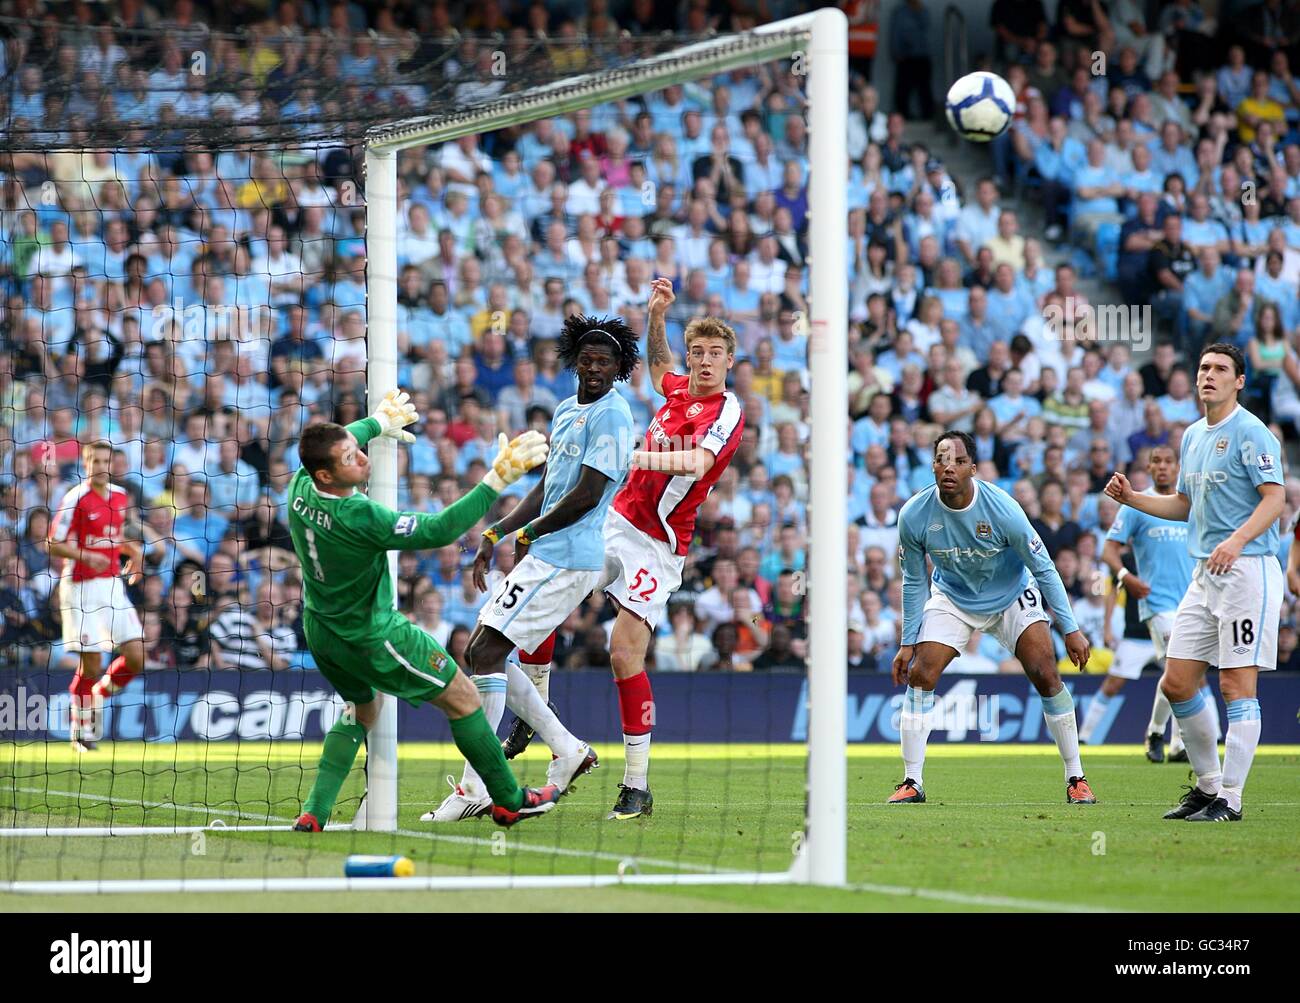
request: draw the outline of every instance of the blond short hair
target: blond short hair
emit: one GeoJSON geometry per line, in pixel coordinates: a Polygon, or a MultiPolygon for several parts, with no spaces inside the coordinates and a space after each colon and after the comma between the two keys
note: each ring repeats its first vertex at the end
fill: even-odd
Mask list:
{"type": "Polygon", "coordinates": [[[716,318],[710,317],[698,317],[691,320],[686,326],[684,334],[685,341],[688,351],[692,341],[703,337],[719,339],[725,343],[729,357],[735,354],[737,339],[733,329],[724,322],[716,318]]]}

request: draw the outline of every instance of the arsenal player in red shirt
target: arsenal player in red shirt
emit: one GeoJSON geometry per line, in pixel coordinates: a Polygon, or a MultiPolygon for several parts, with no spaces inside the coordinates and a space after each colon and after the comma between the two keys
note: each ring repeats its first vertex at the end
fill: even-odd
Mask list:
{"type": "Polygon", "coordinates": [[[735,360],[736,337],[731,328],[717,318],[699,317],[689,322],[685,330],[687,376],[675,372],[675,361],[666,338],[665,315],[675,299],[670,280],[662,278],[652,282],[646,356],[655,389],[667,399],[646,431],[645,448],[634,452],[627,481],[615,497],[605,520],[606,564],[602,587],[619,608],[611,639],[611,662],[618,690],[626,756],[625,776],[609,819],[625,820],[651,814],[653,802],[647,780],[650,740],[655,720],[651,685],[644,668],[646,652],[671,595],[681,585],[683,564],[694,533],[697,511],[738,448],[744,424],[742,403],[726,387],[726,377],[735,360]]]}
{"type": "Polygon", "coordinates": [[[60,504],[50,528],[50,555],[67,561],[59,586],[64,641],[69,650],[80,653],[80,666],[69,688],[72,697],[70,735],[73,748],[80,752],[94,751],[99,728],[95,710],[104,699],[123,689],[143,668],[144,652],[140,620],[125,591],[121,577],[122,550],[128,551],[127,573],[133,583],[142,569],[142,551],[137,543],[125,540],[129,494],[110,482],[111,443],[100,441],[83,446],[82,457],[86,476],[82,483],[68,491],[60,504]],[[102,676],[102,654],[122,651],[102,676]]]}

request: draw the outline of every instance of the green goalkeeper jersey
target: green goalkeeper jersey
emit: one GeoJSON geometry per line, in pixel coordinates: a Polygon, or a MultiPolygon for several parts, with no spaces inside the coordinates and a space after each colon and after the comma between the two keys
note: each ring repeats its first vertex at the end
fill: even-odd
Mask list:
{"type": "MultiPolygon", "coordinates": [[[[433,549],[453,543],[485,515],[499,495],[483,482],[438,514],[395,512],[358,491],[343,498],[319,492],[306,468],[299,468],[289,485],[289,528],[303,573],[306,612],[343,640],[369,644],[393,617],[393,593],[387,551],[433,549]]],[[[347,426],[361,447],[381,433],[378,420],[367,418],[347,426]]]]}

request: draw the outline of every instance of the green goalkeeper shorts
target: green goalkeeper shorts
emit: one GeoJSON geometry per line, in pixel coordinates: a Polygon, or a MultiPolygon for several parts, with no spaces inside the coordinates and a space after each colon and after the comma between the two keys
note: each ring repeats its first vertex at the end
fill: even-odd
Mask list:
{"type": "Polygon", "coordinates": [[[304,630],[310,650],[321,673],[346,701],[361,705],[372,701],[376,691],[391,694],[417,706],[437,699],[454,678],[459,669],[450,654],[428,633],[394,612],[388,626],[377,634],[375,642],[365,645],[342,639],[308,613],[304,615],[304,630]]]}

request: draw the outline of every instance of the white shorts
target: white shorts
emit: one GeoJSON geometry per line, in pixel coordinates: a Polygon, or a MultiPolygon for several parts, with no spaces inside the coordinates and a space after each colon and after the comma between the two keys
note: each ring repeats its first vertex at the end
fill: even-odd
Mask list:
{"type": "Polygon", "coordinates": [[[128,641],[142,639],[143,633],[139,618],[127,595],[122,579],[118,576],[96,578],[78,582],[66,576],[60,579],[60,601],[64,643],[70,652],[101,651],[111,653],[128,641]]]}
{"type": "Polygon", "coordinates": [[[577,570],[558,568],[528,553],[499,584],[488,603],[481,608],[477,622],[493,628],[510,640],[523,652],[532,652],[595,590],[602,575],[601,569],[577,570]]]}
{"type": "Polygon", "coordinates": [[[924,607],[918,642],[935,641],[953,648],[960,654],[964,653],[974,630],[979,630],[993,637],[1014,655],[1019,637],[1027,627],[1037,622],[1051,623],[1044,606],[1041,591],[1032,585],[1002,612],[992,614],[972,613],[961,609],[941,592],[933,591],[924,607]]]}
{"type": "Polygon", "coordinates": [[[605,567],[597,585],[623,608],[646,622],[653,632],[661,620],[671,594],[680,587],[685,558],[674,553],[667,543],[650,536],[637,528],[611,507],[608,511],[604,525],[605,567]]]}
{"type": "Polygon", "coordinates": [[[1146,622],[1155,650],[1155,656],[1157,660],[1163,662],[1166,657],[1169,641],[1171,636],[1176,615],[1175,611],[1165,611],[1153,615],[1146,622]]]}
{"type": "Polygon", "coordinates": [[[1143,668],[1156,657],[1156,648],[1152,641],[1132,638],[1122,638],[1116,648],[1113,661],[1106,674],[1127,680],[1134,680],[1140,678],[1143,668]]]}
{"type": "Polygon", "coordinates": [[[1283,572],[1275,555],[1239,557],[1227,574],[1209,574],[1204,560],[1197,561],[1189,588],[1177,610],[1167,653],[1168,657],[1206,662],[1221,669],[1256,666],[1262,670],[1273,670],[1276,666],[1281,601],[1283,594],[1283,572]]]}

